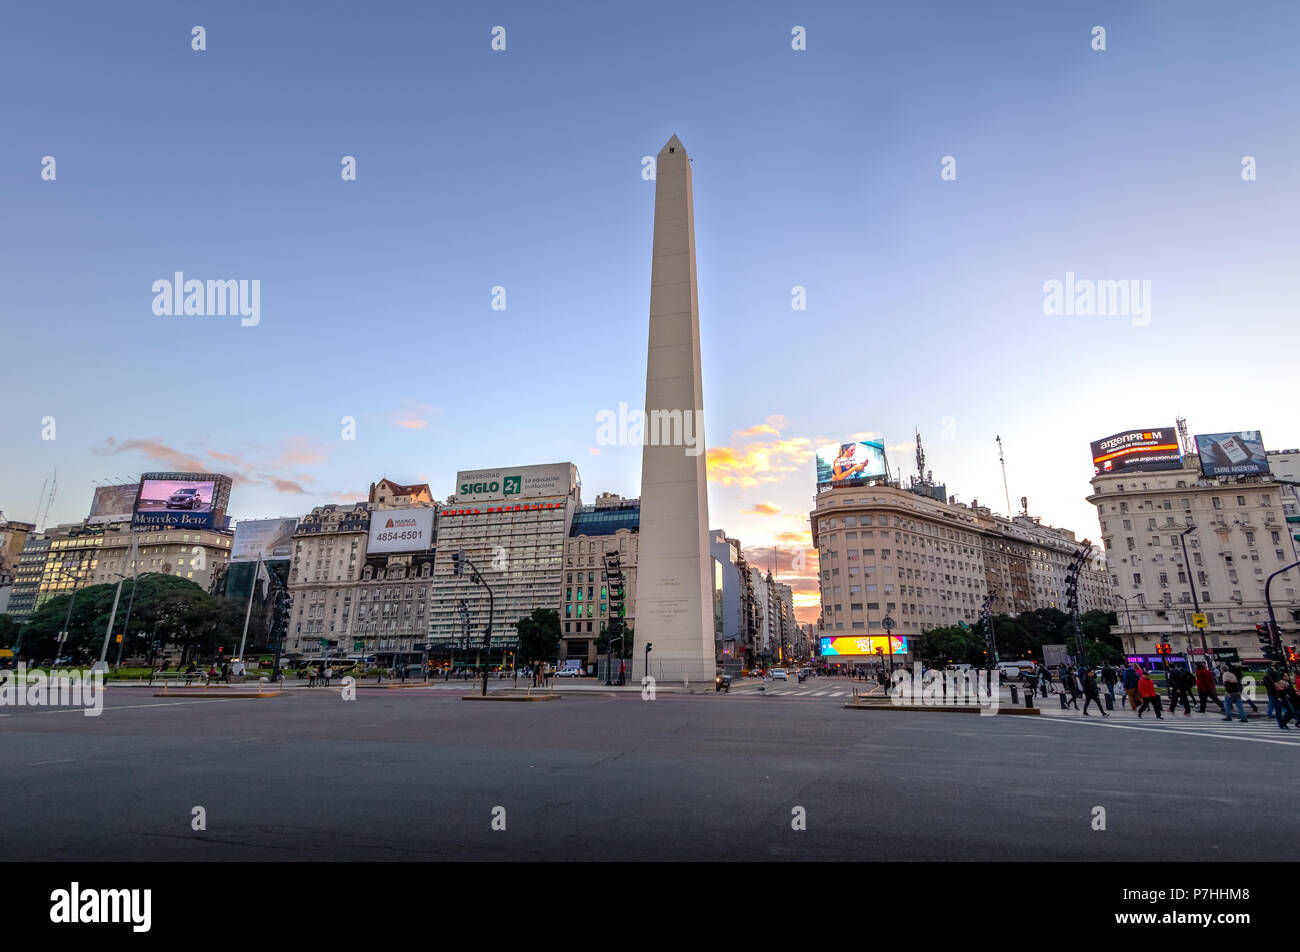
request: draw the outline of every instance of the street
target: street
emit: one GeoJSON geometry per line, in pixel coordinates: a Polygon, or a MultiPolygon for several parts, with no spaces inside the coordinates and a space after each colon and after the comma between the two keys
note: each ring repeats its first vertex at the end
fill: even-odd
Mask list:
{"type": "Polygon", "coordinates": [[[549,703],[463,703],[470,686],[359,690],[355,701],[343,701],[337,689],[299,689],[273,699],[160,698],[145,688],[109,688],[102,717],[67,709],[6,708],[0,714],[6,752],[0,776],[8,795],[1,860],[539,859],[1115,860],[1291,858],[1298,825],[1290,800],[1300,775],[1290,736],[1265,722],[1225,725],[1212,714],[1149,724],[1125,712],[1096,723],[1075,714],[1023,717],[843,710],[836,679],[825,679],[805,698],[740,685],[730,694],[661,692],[650,702],[635,691],[574,693],[549,703]],[[1104,808],[1105,830],[1093,830],[1096,807],[1104,808]],[[207,829],[192,828],[200,806],[207,829]],[[793,829],[801,806],[807,829],[793,829]]]}

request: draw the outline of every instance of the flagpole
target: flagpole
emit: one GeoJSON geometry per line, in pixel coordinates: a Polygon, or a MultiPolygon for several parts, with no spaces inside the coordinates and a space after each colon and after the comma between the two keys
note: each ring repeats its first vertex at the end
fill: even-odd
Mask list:
{"type": "Polygon", "coordinates": [[[254,571],[254,575],[250,589],[250,594],[248,604],[246,610],[246,614],[238,657],[240,662],[244,662],[244,654],[251,610],[256,589],[256,584],[260,575],[261,569],[261,554],[259,551],[257,566],[254,571]]]}

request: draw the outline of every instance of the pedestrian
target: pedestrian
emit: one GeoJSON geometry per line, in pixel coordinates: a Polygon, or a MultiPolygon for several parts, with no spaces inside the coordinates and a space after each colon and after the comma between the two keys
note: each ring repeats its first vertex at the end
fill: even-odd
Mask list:
{"type": "Polygon", "coordinates": [[[1225,675],[1230,674],[1234,675],[1241,688],[1241,696],[1245,703],[1250,706],[1252,714],[1258,714],[1258,708],[1253,697],[1253,681],[1252,684],[1252,690],[1248,692],[1245,673],[1239,665],[1229,663],[1226,668],[1225,675]]]}
{"type": "Polygon", "coordinates": [[[1052,687],[1052,676],[1049,668],[1045,664],[1040,668],[1041,692],[1044,697],[1050,696],[1055,691],[1052,687]]]}
{"type": "Polygon", "coordinates": [[[1084,680],[1083,689],[1086,700],[1083,710],[1084,716],[1089,716],[1088,711],[1089,705],[1095,703],[1104,718],[1109,716],[1103,708],[1100,699],[1100,692],[1095,675],[1090,670],[1086,675],[1084,680]]]}
{"type": "Polygon", "coordinates": [[[1283,720],[1284,725],[1287,719],[1293,719],[1300,727],[1300,694],[1297,694],[1294,681],[1283,671],[1276,685],[1281,700],[1286,706],[1287,712],[1283,720]]]}
{"type": "Polygon", "coordinates": [[[1138,711],[1139,685],[1142,672],[1138,664],[1131,664],[1125,671],[1123,677],[1123,685],[1131,710],[1138,711]]]}
{"type": "Polygon", "coordinates": [[[1078,710],[1078,698],[1082,692],[1076,681],[1074,674],[1068,668],[1061,671],[1061,685],[1065,708],[1072,707],[1078,710]]]}
{"type": "Polygon", "coordinates": [[[1230,667],[1223,672],[1222,680],[1225,693],[1225,713],[1224,720],[1229,721],[1233,720],[1232,713],[1234,704],[1238,711],[1240,722],[1247,722],[1248,719],[1242,703],[1242,688],[1240,679],[1230,667]]]}
{"type": "Polygon", "coordinates": [[[1139,678],[1137,692],[1143,701],[1137,711],[1139,719],[1148,706],[1153,706],[1158,720],[1163,720],[1161,700],[1158,694],[1154,683],[1148,673],[1144,671],[1139,678]]]}
{"type": "Polygon", "coordinates": [[[1205,714],[1207,702],[1212,700],[1223,714],[1225,707],[1216,694],[1214,677],[1203,662],[1198,662],[1197,667],[1195,681],[1199,699],[1199,711],[1205,714]]]}
{"type": "MultiPolygon", "coordinates": [[[[1171,713],[1175,712],[1180,702],[1184,707],[1184,715],[1189,717],[1191,712],[1189,696],[1189,686],[1190,676],[1184,668],[1176,667],[1167,673],[1170,694],[1169,707],[1171,713]]],[[[1202,714],[1204,709],[1202,705],[1202,714]]]]}
{"type": "Polygon", "coordinates": [[[623,687],[626,683],[626,666],[624,662],[621,662],[620,665],[618,677],[618,685],[623,687]]]}
{"type": "MultiPolygon", "coordinates": [[[[1267,694],[1268,700],[1266,712],[1266,717],[1278,716],[1277,712],[1280,704],[1280,700],[1277,693],[1276,683],[1280,675],[1279,669],[1274,665],[1270,664],[1266,670],[1262,680],[1267,694]]],[[[1279,716],[1279,727],[1284,723],[1279,716]]]]}
{"type": "Polygon", "coordinates": [[[1113,666],[1108,663],[1102,668],[1102,679],[1106,686],[1107,693],[1113,706],[1115,686],[1118,680],[1118,674],[1113,666]]]}

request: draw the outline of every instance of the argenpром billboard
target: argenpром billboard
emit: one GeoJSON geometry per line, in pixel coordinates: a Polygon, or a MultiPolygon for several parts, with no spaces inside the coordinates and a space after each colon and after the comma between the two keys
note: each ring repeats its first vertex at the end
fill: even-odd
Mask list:
{"type": "Polygon", "coordinates": [[[1182,459],[1176,430],[1173,426],[1124,431],[1091,443],[1091,449],[1095,475],[1126,471],[1153,471],[1182,468],[1182,459]]]}
{"type": "Polygon", "coordinates": [[[883,443],[867,441],[857,441],[846,443],[825,445],[819,448],[816,453],[817,485],[837,484],[859,479],[887,476],[887,467],[883,443]]]}
{"type": "Polygon", "coordinates": [[[1271,472],[1260,431],[1237,431],[1231,432],[1195,435],[1195,439],[1202,473],[1206,476],[1247,475],[1265,475],[1271,472]]]}
{"type": "Polygon", "coordinates": [[[367,550],[369,554],[426,551],[433,545],[433,526],[435,510],[431,508],[409,508],[392,510],[377,510],[371,513],[369,536],[367,550]]]}

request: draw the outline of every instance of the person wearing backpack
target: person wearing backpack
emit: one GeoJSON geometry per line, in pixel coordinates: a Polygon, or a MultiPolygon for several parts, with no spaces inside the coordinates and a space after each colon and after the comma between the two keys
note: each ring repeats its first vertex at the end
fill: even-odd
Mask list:
{"type": "Polygon", "coordinates": [[[1239,677],[1230,667],[1223,672],[1222,681],[1225,692],[1224,704],[1225,708],[1225,715],[1222,720],[1231,721],[1233,717],[1232,712],[1234,705],[1238,711],[1240,722],[1248,721],[1242,701],[1242,685],[1239,677]]]}

